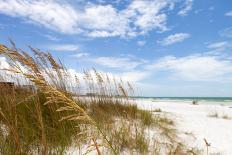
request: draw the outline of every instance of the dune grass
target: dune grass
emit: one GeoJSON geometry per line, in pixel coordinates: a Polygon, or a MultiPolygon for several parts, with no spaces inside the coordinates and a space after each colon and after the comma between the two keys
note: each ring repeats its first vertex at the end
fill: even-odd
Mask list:
{"type": "Polygon", "coordinates": [[[219,116],[218,112],[214,111],[216,112],[210,112],[208,115],[208,117],[219,118],[219,116]]]}
{"type": "Polygon", "coordinates": [[[5,91],[0,91],[0,154],[65,154],[71,150],[83,154],[93,151],[97,154],[119,154],[123,153],[152,154],[174,154],[178,152],[185,153],[189,151],[179,140],[175,128],[173,120],[161,114],[162,110],[148,111],[139,109],[134,102],[129,96],[133,95],[134,90],[131,84],[93,69],[84,71],[81,75],[77,76],[70,73],[61,62],[55,60],[52,55],[30,47],[32,55],[30,55],[26,52],[16,48],[15,44],[12,41],[12,47],[10,48],[0,44],[0,55],[6,57],[11,67],[2,70],[0,76],[1,81],[12,81],[16,83],[15,88],[11,92],[5,91]],[[25,84],[33,86],[31,90],[25,89],[25,84]],[[83,96],[84,93],[89,93],[89,96],[83,96]]]}
{"type": "Polygon", "coordinates": [[[223,119],[230,120],[232,119],[229,115],[224,113],[220,113],[216,111],[212,112],[211,111],[208,115],[208,117],[216,118],[220,119],[219,118],[223,119]]]}

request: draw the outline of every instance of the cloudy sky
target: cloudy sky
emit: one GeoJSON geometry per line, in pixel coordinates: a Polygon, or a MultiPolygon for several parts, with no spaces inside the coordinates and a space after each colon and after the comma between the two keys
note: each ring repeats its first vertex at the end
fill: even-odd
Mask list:
{"type": "MultiPolygon", "coordinates": [[[[0,0],[0,43],[8,44],[8,38],[13,39],[20,48],[27,49],[28,45],[50,52],[56,57],[61,59],[66,65],[70,69],[80,72],[85,68],[89,68],[94,67],[103,72],[110,73],[131,81],[138,87],[138,94],[148,96],[232,96],[232,0],[226,0],[121,0],[14,0],[0,0]]],[[[0,65],[4,63],[5,58],[0,58],[0,65]]]]}

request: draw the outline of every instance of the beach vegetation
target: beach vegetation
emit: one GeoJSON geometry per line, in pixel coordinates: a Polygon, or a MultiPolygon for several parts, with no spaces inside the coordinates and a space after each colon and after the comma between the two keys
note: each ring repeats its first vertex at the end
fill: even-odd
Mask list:
{"type": "Polygon", "coordinates": [[[219,116],[218,112],[214,111],[215,112],[211,112],[207,115],[210,117],[217,118],[219,118],[219,116]]]}
{"type": "Polygon", "coordinates": [[[3,88],[8,91],[0,91],[0,154],[65,154],[76,152],[73,154],[85,154],[93,151],[97,154],[116,154],[127,153],[131,154],[135,153],[144,154],[168,154],[185,153],[193,149],[184,145],[178,137],[174,121],[170,118],[162,114],[161,110],[150,111],[139,109],[136,104],[131,98],[134,92],[133,86],[129,83],[117,78],[100,72],[95,69],[86,70],[81,73],[73,74],[62,64],[60,60],[56,60],[50,53],[46,53],[34,48],[30,47],[30,53],[17,48],[15,44],[11,41],[12,47],[8,47],[4,45],[0,45],[0,55],[5,57],[9,64],[8,68],[1,69],[0,74],[1,82],[13,82],[15,86],[8,88],[3,88]]]}
{"type": "Polygon", "coordinates": [[[211,113],[207,115],[210,117],[219,118],[228,120],[232,119],[228,114],[222,113],[222,114],[218,112],[211,112],[211,113]]]}

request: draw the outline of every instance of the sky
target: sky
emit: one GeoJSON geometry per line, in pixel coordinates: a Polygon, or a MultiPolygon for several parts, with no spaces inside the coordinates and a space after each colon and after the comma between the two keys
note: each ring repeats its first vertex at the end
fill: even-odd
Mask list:
{"type": "MultiPolygon", "coordinates": [[[[0,43],[9,45],[9,38],[13,40],[18,47],[29,51],[28,45],[53,54],[55,58],[60,58],[67,67],[75,73],[78,73],[93,67],[100,71],[122,77],[123,80],[132,82],[136,86],[138,95],[147,96],[171,96],[175,97],[179,96],[184,97],[190,96],[209,97],[232,97],[232,0],[114,0],[0,0],[0,43]]],[[[0,57],[0,66],[6,60],[0,57]]]]}

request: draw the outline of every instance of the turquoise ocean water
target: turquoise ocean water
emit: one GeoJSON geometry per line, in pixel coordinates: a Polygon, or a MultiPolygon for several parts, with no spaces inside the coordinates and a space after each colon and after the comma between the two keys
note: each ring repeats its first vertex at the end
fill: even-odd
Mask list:
{"type": "Polygon", "coordinates": [[[145,97],[137,96],[139,97],[134,97],[135,99],[144,100],[150,100],[154,102],[187,102],[192,103],[190,102],[197,101],[198,103],[209,104],[231,104],[232,106],[232,97],[145,97]]]}

